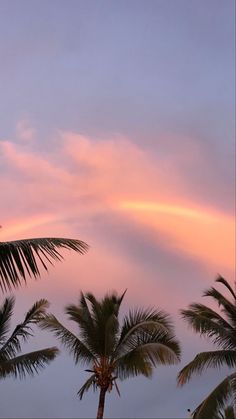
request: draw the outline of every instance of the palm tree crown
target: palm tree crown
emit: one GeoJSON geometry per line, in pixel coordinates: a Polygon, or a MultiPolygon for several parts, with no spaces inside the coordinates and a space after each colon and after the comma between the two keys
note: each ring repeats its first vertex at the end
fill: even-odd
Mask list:
{"type": "Polygon", "coordinates": [[[100,390],[99,408],[97,417],[102,419],[106,392],[111,391],[114,385],[119,393],[116,380],[122,380],[133,376],[142,375],[150,378],[154,368],[159,364],[173,364],[178,362],[180,358],[180,347],[173,334],[173,327],[168,315],[162,311],[147,309],[139,309],[131,311],[124,318],[121,325],[119,321],[119,311],[125,293],[119,296],[115,293],[107,295],[102,300],[97,300],[93,294],[89,293],[85,294],[81,293],[78,305],[68,305],[65,310],[70,320],[74,321],[79,327],[80,334],[76,336],[66,328],[52,315],[47,315],[41,323],[43,328],[52,330],[73,356],[76,363],[80,362],[88,367],[87,372],[91,373],[89,378],[80,389],[78,393],[81,400],[86,391],[91,388],[100,390]]]}
{"type": "Polygon", "coordinates": [[[32,335],[32,325],[39,322],[45,315],[48,302],[43,299],[35,303],[27,313],[23,322],[17,325],[9,337],[10,322],[13,312],[15,300],[11,297],[6,299],[0,308],[0,379],[8,376],[12,376],[16,378],[22,378],[28,375],[33,375],[38,372],[54,359],[58,352],[58,349],[54,347],[43,349],[21,355],[21,346],[22,342],[26,342],[32,335]]]}
{"type": "Polygon", "coordinates": [[[53,260],[58,261],[62,260],[63,256],[59,253],[58,249],[67,249],[75,251],[83,255],[88,249],[88,245],[84,242],[80,240],[61,238],[36,238],[34,239],[28,239],[6,242],[0,242],[0,287],[2,291],[6,291],[21,285],[22,281],[26,281],[26,275],[37,277],[41,275],[38,266],[38,262],[41,262],[42,267],[47,270],[47,264],[50,263],[51,265],[53,260]]]}
{"type": "Polygon", "coordinates": [[[210,339],[218,350],[199,353],[195,358],[181,370],[178,376],[178,381],[180,385],[184,384],[191,378],[193,374],[200,374],[206,369],[210,367],[218,368],[222,366],[226,366],[233,369],[232,373],[225,378],[208,396],[196,409],[193,416],[195,419],[212,418],[216,417],[221,408],[224,408],[226,402],[232,398],[234,403],[236,403],[236,374],[235,370],[236,364],[236,294],[230,285],[224,278],[219,276],[216,281],[226,287],[230,295],[231,299],[227,298],[216,289],[212,287],[204,292],[203,296],[211,297],[218,304],[220,311],[218,312],[202,304],[193,303],[189,307],[189,309],[181,311],[183,317],[193,329],[193,330],[210,339]]]}

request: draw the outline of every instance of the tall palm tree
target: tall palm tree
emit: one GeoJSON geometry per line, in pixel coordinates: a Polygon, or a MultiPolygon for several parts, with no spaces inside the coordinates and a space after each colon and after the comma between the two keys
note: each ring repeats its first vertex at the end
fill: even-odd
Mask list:
{"type": "Polygon", "coordinates": [[[32,335],[32,325],[39,322],[45,315],[46,309],[48,306],[48,302],[42,299],[35,303],[27,313],[22,323],[17,325],[9,337],[10,323],[13,312],[15,300],[13,297],[5,299],[4,303],[0,307],[0,379],[6,378],[8,376],[12,376],[16,378],[22,378],[28,375],[33,375],[37,373],[54,359],[58,353],[58,349],[54,347],[43,349],[28,353],[21,354],[22,341],[24,344],[32,335]]]}
{"type": "Polygon", "coordinates": [[[178,362],[180,358],[180,346],[173,333],[173,327],[169,317],[165,312],[159,310],[145,309],[138,309],[131,311],[123,318],[123,322],[119,322],[119,311],[125,293],[119,296],[115,293],[108,294],[100,300],[96,299],[92,293],[81,294],[77,305],[69,305],[64,309],[70,320],[74,321],[79,328],[78,337],[65,327],[52,315],[47,315],[41,323],[43,329],[50,329],[73,356],[76,364],[80,362],[89,368],[84,370],[92,374],[77,393],[81,400],[85,392],[92,388],[100,391],[97,419],[103,418],[106,393],[110,391],[115,387],[119,395],[119,390],[116,382],[117,378],[122,380],[133,376],[142,375],[150,378],[154,368],[159,364],[173,364],[178,362]]]}
{"type": "Polygon", "coordinates": [[[73,250],[83,255],[88,249],[88,245],[84,242],[79,240],[63,238],[35,238],[33,239],[28,239],[5,242],[0,242],[0,287],[2,291],[10,290],[21,285],[22,281],[26,281],[26,275],[35,277],[35,278],[40,276],[40,270],[39,272],[38,262],[41,262],[42,267],[47,270],[47,264],[50,263],[51,265],[53,260],[58,261],[62,260],[63,256],[59,253],[58,249],[66,249],[73,250]]]}
{"type": "Polygon", "coordinates": [[[203,296],[211,297],[218,304],[219,312],[215,311],[206,305],[194,303],[190,305],[188,309],[181,311],[182,317],[186,320],[193,330],[210,339],[217,348],[215,351],[201,352],[188,364],[180,372],[177,379],[180,385],[184,384],[195,374],[201,374],[206,369],[210,367],[218,368],[225,366],[232,368],[232,372],[209,394],[195,410],[193,416],[195,419],[214,418],[222,408],[224,408],[226,402],[232,398],[236,405],[236,306],[236,294],[228,282],[223,277],[219,276],[216,280],[216,282],[224,285],[232,299],[227,298],[215,288],[212,287],[204,292],[203,296]]]}

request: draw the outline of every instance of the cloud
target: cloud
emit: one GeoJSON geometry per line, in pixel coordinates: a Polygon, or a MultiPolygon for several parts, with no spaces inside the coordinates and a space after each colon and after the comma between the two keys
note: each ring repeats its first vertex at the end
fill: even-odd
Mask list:
{"type": "Polygon", "coordinates": [[[196,258],[219,269],[231,268],[233,272],[235,265],[235,236],[234,232],[235,224],[235,219],[227,214],[226,215],[211,209],[194,207],[194,203],[189,203],[184,206],[179,206],[174,204],[164,204],[156,202],[137,202],[121,202],[120,208],[139,222],[155,230],[157,234],[162,234],[169,240],[170,246],[181,250],[186,254],[190,255],[196,258]]]}
{"type": "Polygon", "coordinates": [[[28,118],[23,118],[18,121],[16,127],[16,134],[18,138],[24,142],[29,142],[33,140],[35,136],[35,130],[30,124],[30,120],[29,122],[28,118]]]}
{"type": "Polygon", "coordinates": [[[172,156],[168,162],[168,155],[161,162],[156,156],[132,143],[127,138],[115,136],[109,140],[97,140],[69,132],[58,132],[57,147],[53,150],[40,153],[31,147],[26,148],[8,141],[3,141],[0,146],[6,174],[0,181],[5,190],[4,201],[12,202],[21,189],[25,199],[18,208],[17,221],[15,209],[11,220],[11,212],[4,210],[1,223],[6,222],[9,228],[7,235],[27,231],[36,226],[70,224],[78,217],[85,226],[89,226],[95,217],[100,214],[106,214],[114,218],[120,214],[132,225],[142,225],[155,235],[157,244],[158,235],[162,236],[166,246],[198,259],[201,263],[222,269],[234,270],[234,218],[217,208],[213,208],[206,202],[202,202],[188,194],[188,185],[192,175],[179,173],[177,169],[179,164],[178,159],[191,159],[196,150],[185,149],[185,155],[177,153],[175,165],[172,156]],[[173,172],[166,171],[171,161],[173,172]]]}

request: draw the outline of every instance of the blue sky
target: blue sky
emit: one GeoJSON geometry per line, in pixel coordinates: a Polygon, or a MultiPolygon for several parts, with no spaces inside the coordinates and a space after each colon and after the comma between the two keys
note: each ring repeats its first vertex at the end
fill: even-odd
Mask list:
{"type": "Polygon", "coordinates": [[[94,134],[112,132],[127,133],[143,142],[148,135],[154,143],[158,132],[168,131],[188,135],[196,134],[204,141],[221,142],[223,136],[226,144],[232,142],[233,124],[232,108],[234,101],[234,2],[206,1],[146,1],[99,1],[72,1],[33,2],[23,1],[1,2],[1,16],[2,98],[2,112],[6,116],[3,128],[7,136],[20,114],[28,113],[36,125],[41,124],[49,131],[56,128],[75,130],[94,134]]]}

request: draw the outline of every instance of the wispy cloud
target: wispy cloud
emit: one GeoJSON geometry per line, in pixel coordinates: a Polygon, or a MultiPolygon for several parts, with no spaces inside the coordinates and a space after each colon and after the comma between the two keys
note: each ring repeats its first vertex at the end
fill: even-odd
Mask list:
{"type": "MultiPolygon", "coordinates": [[[[31,147],[27,147],[7,141],[1,142],[1,151],[6,171],[0,182],[4,188],[5,201],[12,201],[14,195],[22,191],[23,200],[18,208],[18,215],[15,209],[12,214],[6,208],[1,218],[6,221],[6,235],[24,233],[30,234],[30,229],[42,225],[66,223],[70,225],[72,220],[79,219],[87,226],[96,215],[106,213],[114,217],[119,213],[131,223],[137,223],[144,226],[151,231],[155,231],[157,236],[161,233],[168,243],[169,248],[175,248],[184,253],[198,258],[203,263],[233,269],[234,261],[234,219],[217,208],[213,208],[188,194],[185,173],[180,173],[177,169],[179,156],[183,160],[183,154],[177,155],[175,163],[171,155],[172,173],[166,170],[170,163],[167,157],[161,161],[147,151],[130,142],[127,138],[116,136],[108,140],[97,140],[74,133],[60,132],[58,136],[58,147],[50,152],[40,154],[31,147]]],[[[184,157],[188,158],[187,150],[184,157]]],[[[188,183],[192,180],[188,177],[188,183]]]]}
{"type": "Polygon", "coordinates": [[[16,132],[17,138],[18,138],[24,142],[29,142],[33,140],[35,136],[35,130],[31,125],[29,119],[26,117],[21,119],[17,122],[16,128],[16,132]]]}

